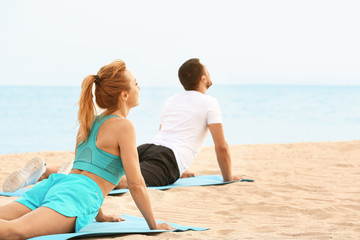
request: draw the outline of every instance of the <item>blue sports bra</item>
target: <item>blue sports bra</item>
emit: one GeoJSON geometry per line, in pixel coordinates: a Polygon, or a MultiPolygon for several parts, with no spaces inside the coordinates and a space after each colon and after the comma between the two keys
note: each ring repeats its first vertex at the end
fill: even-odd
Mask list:
{"type": "Polygon", "coordinates": [[[124,170],[122,162],[120,157],[109,153],[104,151],[100,149],[96,146],[97,136],[99,130],[102,124],[108,119],[112,117],[119,117],[114,115],[104,116],[99,114],[94,121],[90,130],[88,138],[86,143],[84,142],[78,144],[77,148],[77,152],[74,163],[72,169],[76,169],[83,170],[93,173],[115,185],[117,185],[121,178],[124,174],[124,170]]]}

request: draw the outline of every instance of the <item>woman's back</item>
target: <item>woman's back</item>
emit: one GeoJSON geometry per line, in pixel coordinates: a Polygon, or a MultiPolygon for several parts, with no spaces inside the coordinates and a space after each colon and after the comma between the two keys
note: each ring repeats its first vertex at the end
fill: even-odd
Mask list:
{"type": "Polygon", "coordinates": [[[119,156],[119,141],[117,140],[119,137],[113,129],[117,129],[117,125],[121,124],[121,121],[115,121],[120,119],[118,116],[112,115],[107,116],[101,115],[96,117],[93,123],[86,142],[79,143],[77,147],[77,151],[73,167],[73,169],[83,170],[94,174],[114,185],[116,185],[124,174],[124,171],[121,159],[119,156]],[[100,143],[96,140],[100,137],[100,143]]]}

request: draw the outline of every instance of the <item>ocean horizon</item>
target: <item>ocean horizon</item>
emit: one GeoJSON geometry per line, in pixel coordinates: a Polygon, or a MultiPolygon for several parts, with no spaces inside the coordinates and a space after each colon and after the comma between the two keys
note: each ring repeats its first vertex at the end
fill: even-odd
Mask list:
{"type": "MultiPolygon", "coordinates": [[[[222,112],[225,135],[229,145],[301,142],[314,142],[356,140],[360,140],[360,86],[320,85],[215,85],[209,89],[207,94],[217,98],[222,112]]],[[[75,138],[77,131],[77,105],[81,87],[69,86],[0,86],[0,105],[1,109],[0,124],[0,154],[42,151],[73,151],[75,147],[75,138]]],[[[140,89],[140,105],[132,109],[128,117],[135,125],[138,145],[151,141],[159,129],[161,109],[167,98],[184,90],[180,87],[151,87],[145,86],[140,89]]],[[[210,133],[204,145],[213,145],[210,133]]]]}

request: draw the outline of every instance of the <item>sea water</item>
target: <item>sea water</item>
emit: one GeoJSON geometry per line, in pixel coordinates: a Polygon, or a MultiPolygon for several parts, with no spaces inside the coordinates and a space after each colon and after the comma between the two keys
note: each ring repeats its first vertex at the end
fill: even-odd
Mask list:
{"type": "MultiPolygon", "coordinates": [[[[207,94],[217,98],[222,112],[226,139],[230,145],[241,144],[250,144],[329,141],[356,140],[360,139],[360,86],[296,86],[274,85],[215,85],[210,88],[207,94]]],[[[50,87],[28,86],[0,86],[0,154],[11,153],[42,151],[73,151],[75,147],[75,139],[78,127],[76,124],[78,108],[76,104],[79,98],[80,87],[50,87]]],[[[155,135],[159,129],[162,106],[167,98],[183,90],[179,87],[142,87],[140,91],[140,105],[132,110],[128,117],[135,125],[138,145],[150,141],[155,135]]],[[[210,133],[204,145],[213,145],[210,133]]]]}

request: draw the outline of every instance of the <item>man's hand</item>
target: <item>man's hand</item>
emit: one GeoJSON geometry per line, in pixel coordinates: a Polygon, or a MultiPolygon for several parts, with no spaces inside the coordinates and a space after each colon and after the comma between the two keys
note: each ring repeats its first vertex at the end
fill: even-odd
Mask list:
{"type": "Polygon", "coordinates": [[[114,214],[106,214],[108,215],[102,214],[102,216],[97,217],[96,220],[98,222],[116,222],[125,221],[125,219],[118,216],[114,214]]]}

